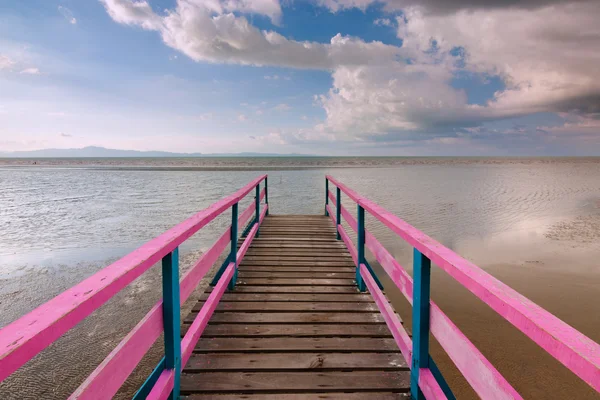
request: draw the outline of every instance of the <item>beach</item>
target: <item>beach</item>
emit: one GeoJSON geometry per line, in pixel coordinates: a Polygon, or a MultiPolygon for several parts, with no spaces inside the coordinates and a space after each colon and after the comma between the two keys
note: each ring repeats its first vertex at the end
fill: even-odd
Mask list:
{"type": "MultiPolygon", "coordinates": [[[[315,214],[323,212],[325,174],[331,174],[469,260],[591,338],[600,343],[600,315],[597,308],[600,287],[600,158],[327,158],[264,158],[260,159],[59,159],[37,160],[0,160],[0,223],[5,227],[0,234],[0,327],[7,324],[203,208],[239,188],[262,172],[269,173],[269,200],[272,214],[315,214]]],[[[590,388],[439,269],[433,265],[431,297],[524,397],[530,399],[575,397],[582,400],[598,398],[590,388]]],[[[6,398],[15,398],[14,387],[27,387],[23,398],[62,398],[72,392],[160,297],[160,273],[155,268],[3,383],[0,392],[6,398]],[[63,366],[61,375],[52,375],[44,366],[51,364],[63,366]],[[103,321],[118,321],[108,326],[103,321]]],[[[182,247],[182,265],[190,266],[227,225],[227,218],[219,218],[182,247]]],[[[367,227],[410,273],[412,249],[374,219],[367,217],[367,227]]],[[[476,397],[435,343],[431,352],[459,399],[476,397]]],[[[380,271],[386,292],[409,328],[411,311],[402,297],[380,271]]],[[[123,398],[127,397],[154,364],[155,353],[124,387],[123,398]]],[[[353,214],[357,207],[346,197],[342,202],[353,214]]]]}

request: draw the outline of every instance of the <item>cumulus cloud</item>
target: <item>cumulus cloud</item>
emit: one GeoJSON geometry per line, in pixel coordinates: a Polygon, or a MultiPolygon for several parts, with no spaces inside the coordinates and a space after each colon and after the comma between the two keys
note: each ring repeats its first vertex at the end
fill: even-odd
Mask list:
{"type": "MultiPolygon", "coordinates": [[[[404,41],[401,47],[336,34],[326,43],[291,40],[274,31],[257,29],[244,15],[250,13],[262,14],[277,23],[282,13],[278,0],[177,0],[176,7],[159,15],[144,1],[118,0],[102,0],[109,14],[115,21],[158,32],[165,44],[199,62],[328,70],[332,73],[333,83],[330,91],[316,97],[317,104],[325,110],[326,120],[310,129],[294,132],[277,132],[269,136],[270,140],[290,142],[339,139],[355,137],[371,140],[414,140],[416,131],[424,140],[457,143],[458,132],[464,136],[482,134],[472,130],[484,122],[541,112],[562,112],[589,118],[590,114],[600,113],[600,82],[597,78],[597,67],[600,62],[600,26],[596,22],[600,16],[600,1],[572,1],[567,3],[550,0],[509,1],[493,0],[482,1],[468,0],[449,2],[438,0],[380,0],[386,10],[402,10],[401,17],[378,19],[374,24],[397,27],[397,35],[404,41]],[[484,76],[498,76],[506,86],[484,105],[470,104],[465,92],[452,87],[452,80],[459,71],[484,76]]],[[[320,4],[334,11],[351,7],[364,9],[376,2],[372,0],[320,0],[320,4]]],[[[263,79],[278,79],[277,75],[265,75],[263,79]]]]}
{"type": "Polygon", "coordinates": [[[291,110],[291,108],[288,104],[282,103],[274,107],[274,110],[279,111],[287,111],[291,110]]]}
{"type": "Polygon", "coordinates": [[[263,5],[263,1],[200,2],[191,0],[178,0],[176,7],[164,16],[160,16],[153,11],[147,2],[135,2],[128,0],[103,0],[109,15],[116,21],[120,23],[139,26],[145,29],[158,31],[167,45],[180,51],[196,61],[262,66],[267,65],[311,69],[333,69],[340,65],[360,65],[372,63],[392,62],[399,52],[399,48],[378,42],[367,43],[360,39],[343,36],[339,34],[333,37],[329,43],[305,42],[288,39],[274,31],[262,31],[254,26],[243,16],[236,16],[232,11],[251,11],[271,17],[275,16],[270,8],[263,5]]]}

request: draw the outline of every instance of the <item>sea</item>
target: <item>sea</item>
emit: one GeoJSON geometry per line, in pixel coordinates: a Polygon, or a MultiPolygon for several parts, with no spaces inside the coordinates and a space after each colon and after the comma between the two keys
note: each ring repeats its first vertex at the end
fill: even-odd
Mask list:
{"type": "MultiPolygon", "coordinates": [[[[268,174],[270,213],[275,214],[323,214],[325,200],[325,175],[331,175],[390,211],[553,312],[596,341],[600,341],[600,301],[600,190],[600,157],[479,158],[475,157],[246,157],[202,158],[14,159],[0,159],[0,327],[6,325],[216,201],[237,190],[261,174],[268,174]]],[[[149,279],[136,281],[131,287],[0,385],[3,398],[62,399],[74,390],[160,296],[160,271],[153,270],[149,279]]],[[[579,398],[598,398],[586,385],[569,376],[569,372],[539,351],[472,296],[439,271],[434,271],[432,297],[499,368],[526,398],[542,398],[550,389],[556,398],[577,393],[579,398]],[[523,352],[510,346],[525,345],[523,352]]],[[[184,260],[192,261],[209,247],[228,224],[228,214],[214,221],[180,247],[184,260]]],[[[367,216],[366,226],[410,273],[412,249],[375,219],[367,216]]],[[[433,347],[460,398],[476,398],[439,349],[433,347]]],[[[403,318],[410,324],[410,310],[384,276],[385,289],[403,318]]],[[[136,371],[137,381],[128,382],[120,396],[127,399],[150,367],[136,371]]],[[[343,195],[342,203],[355,214],[356,205],[343,195]]]]}

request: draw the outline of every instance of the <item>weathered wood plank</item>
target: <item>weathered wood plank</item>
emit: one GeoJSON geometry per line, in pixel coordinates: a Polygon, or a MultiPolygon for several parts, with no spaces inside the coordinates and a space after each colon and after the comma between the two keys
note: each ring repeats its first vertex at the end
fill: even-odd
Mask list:
{"type": "MultiPolygon", "coordinates": [[[[245,399],[254,400],[258,399],[263,400],[365,400],[365,393],[357,393],[343,392],[339,393],[323,392],[318,393],[305,393],[299,394],[289,393],[267,394],[250,394],[246,393],[242,394],[194,394],[182,397],[183,400],[238,400],[245,399]]],[[[405,400],[411,397],[409,393],[379,392],[369,392],[369,399],[386,400],[405,400]]]]}
{"type": "MultiPolygon", "coordinates": [[[[206,326],[203,336],[204,338],[221,336],[228,337],[273,337],[277,336],[298,337],[371,337],[392,338],[388,328],[383,324],[365,324],[361,325],[355,324],[265,324],[259,325],[237,324],[214,324],[206,326]]],[[[182,332],[186,332],[189,325],[184,324],[182,328],[182,332]]]]}
{"type": "Polygon", "coordinates": [[[383,338],[334,338],[310,338],[299,337],[289,338],[272,337],[262,338],[218,338],[201,338],[197,344],[195,349],[195,353],[208,352],[280,352],[298,351],[303,352],[307,351],[358,352],[390,352],[397,353],[398,349],[393,339],[383,338]]]}
{"type": "Polygon", "coordinates": [[[318,371],[339,370],[406,370],[408,366],[403,356],[399,353],[267,353],[257,354],[223,353],[193,354],[185,368],[186,373],[199,372],[216,372],[225,370],[232,371],[284,371],[289,372],[300,370],[314,370],[318,371]]]}
{"type": "Polygon", "coordinates": [[[327,272],[340,273],[355,273],[355,267],[318,267],[296,266],[279,267],[277,266],[256,266],[240,266],[239,269],[240,271],[251,272],[257,272],[261,271],[266,272],[304,272],[309,273],[322,272],[329,273],[327,272]]]}
{"type": "MultiPolygon", "coordinates": [[[[233,292],[227,292],[222,296],[222,301],[260,302],[283,301],[303,302],[301,301],[314,302],[371,302],[373,301],[369,294],[350,293],[346,294],[339,294],[297,293],[240,293],[235,291],[233,292]]],[[[204,293],[199,299],[204,302],[210,294],[204,293]]]]}
{"type": "Polygon", "coordinates": [[[352,279],[354,276],[352,272],[303,272],[279,270],[280,271],[249,271],[244,269],[240,269],[239,278],[243,279],[248,278],[283,278],[287,279],[296,278],[308,278],[312,279],[331,278],[335,278],[352,279]]]}
{"type": "Polygon", "coordinates": [[[349,267],[353,266],[352,260],[324,261],[273,261],[265,260],[249,261],[243,260],[241,265],[245,265],[249,266],[253,265],[268,266],[283,266],[281,267],[290,266],[342,266],[349,267]]]}
{"type": "Polygon", "coordinates": [[[213,392],[266,393],[293,392],[301,393],[325,391],[358,391],[365,392],[387,390],[406,391],[410,376],[408,371],[338,371],[334,372],[293,372],[285,373],[259,372],[202,372],[201,378],[195,374],[184,373],[181,377],[181,393],[213,392]]]}
{"type": "MultiPolygon", "coordinates": [[[[314,312],[310,313],[304,312],[276,312],[262,313],[254,312],[250,313],[240,312],[228,312],[224,313],[215,313],[212,317],[210,322],[214,324],[219,323],[245,323],[250,324],[279,323],[283,324],[288,323],[294,324],[305,323],[337,323],[358,324],[383,323],[384,320],[380,313],[354,313],[346,312],[342,313],[326,312],[314,312]]],[[[184,321],[190,324],[194,319],[194,314],[190,314],[184,321]]]]}
{"type": "MultiPolygon", "coordinates": [[[[349,293],[354,294],[359,293],[357,290],[355,285],[353,286],[275,286],[263,285],[249,286],[239,285],[234,289],[238,293],[286,293],[284,294],[293,293],[317,293],[321,294],[342,293],[349,293]]],[[[212,288],[207,288],[208,293],[212,292],[212,288]]]]}
{"type": "MultiPolygon", "coordinates": [[[[337,312],[377,312],[378,310],[376,303],[359,302],[355,303],[347,302],[338,303],[332,302],[292,302],[288,301],[284,302],[233,302],[221,301],[216,308],[216,312],[253,312],[257,311],[262,312],[272,311],[301,312],[322,312],[326,311],[337,312]]],[[[192,311],[197,312],[201,309],[202,304],[198,303],[193,307],[192,311]]]]}
{"type": "Polygon", "coordinates": [[[303,254],[299,255],[293,254],[287,254],[278,254],[268,255],[264,254],[256,255],[247,255],[243,260],[247,262],[252,261],[259,261],[280,262],[284,263],[297,261],[306,262],[347,262],[352,260],[350,254],[348,253],[329,254],[324,256],[303,254]]]}
{"type": "Polygon", "coordinates": [[[257,286],[273,285],[280,286],[356,286],[354,280],[350,279],[302,279],[266,278],[246,278],[237,282],[241,286],[248,286],[252,285],[257,286]]]}
{"type": "Polygon", "coordinates": [[[345,249],[344,245],[340,245],[337,241],[330,241],[332,242],[312,243],[300,243],[302,242],[294,243],[284,242],[264,243],[266,242],[258,243],[253,243],[252,248],[257,249],[271,249],[275,248],[280,249],[311,249],[316,251],[327,250],[336,250],[345,249]]]}

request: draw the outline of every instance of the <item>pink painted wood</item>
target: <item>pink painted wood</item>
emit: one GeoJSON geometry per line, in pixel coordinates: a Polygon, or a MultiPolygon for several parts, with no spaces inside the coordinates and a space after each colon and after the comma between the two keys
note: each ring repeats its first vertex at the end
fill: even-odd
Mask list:
{"type": "Polygon", "coordinates": [[[328,191],[328,196],[332,203],[329,204],[336,204],[336,198],[334,194],[329,190],[328,191]]]}
{"type": "Polygon", "coordinates": [[[122,385],[163,331],[162,302],[160,300],[129,333],[68,399],[103,399],[112,398],[122,385]]]}
{"type": "Polygon", "coordinates": [[[476,393],[482,398],[486,399],[497,400],[522,399],[520,395],[483,355],[475,346],[452,322],[438,307],[431,301],[430,306],[430,331],[441,345],[476,393]]]}
{"type": "MultiPolygon", "coordinates": [[[[430,304],[431,310],[431,331],[438,340],[470,384],[478,394],[484,398],[499,399],[517,399],[521,398],[508,382],[467,338],[460,331],[439,308],[432,300],[430,304]],[[475,365],[479,368],[471,368],[475,365]]],[[[374,236],[366,231],[366,245],[389,276],[412,305],[413,299],[413,283],[412,279],[405,269],[400,265],[374,236]]],[[[356,227],[356,222],[350,214],[346,212],[347,221],[350,226],[356,227]]],[[[345,210],[342,208],[343,215],[345,210]]]]}
{"type": "Polygon", "coordinates": [[[346,232],[342,225],[338,225],[337,229],[351,256],[356,266],[358,263],[358,257],[357,250],[353,244],[349,236],[346,232]]]}
{"type": "MultiPolygon", "coordinates": [[[[408,365],[412,365],[412,341],[401,323],[401,321],[390,305],[387,299],[378,286],[371,274],[364,264],[360,264],[360,272],[368,289],[377,305],[379,310],[385,321],[408,365]]],[[[435,378],[428,369],[421,369],[420,374],[424,371],[426,371],[425,375],[419,375],[419,386],[428,400],[435,399],[447,399],[435,378]]]]}
{"type": "MultiPolygon", "coordinates": [[[[91,399],[112,397],[118,390],[162,332],[162,301],[159,301],[146,316],[121,342],[72,395],[70,399],[91,399]],[[154,326],[158,328],[150,332],[148,326],[154,326]],[[155,323],[158,317],[159,323],[155,323]]],[[[180,284],[180,303],[184,303],[200,281],[213,265],[230,241],[230,226],[213,245],[185,275],[180,284]]],[[[238,262],[242,259],[257,230],[256,225],[250,232],[243,245],[238,252],[238,262]]],[[[254,213],[254,203],[249,206],[250,214],[254,213]]],[[[259,222],[264,219],[266,206],[259,222]]],[[[241,215],[240,220],[245,217],[241,215]]]]}
{"type": "MultiPolygon", "coordinates": [[[[247,251],[255,235],[258,230],[258,225],[254,224],[237,253],[236,257],[238,264],[238,266],[241,262],[247,251]]],[[[266,207],[265,210],[266,212],[266,207]]]]}
{"type": "MultiPolygon", "coordinates": [[[[238,219],[238,227],[243,227],[251,216],[254,214],[255,210],[255,205],[256,204],[252,203],[248,205],[248,206],[241,214],[238,219]]],[[[230,227],[231,229],[231,224],[230,227]]]]}
{"type": "MultiPolygon", "coordinates": [[[[263,188],[260,194],[260,198],[259,196],[260,201],[264,200],[266,193],[266,188],[263,188]]],[[[251,205],[253,205],[252,203],[251,205]]]]}
{"type": "Polygon", "coordinates": [[[400,319],[390,305],[387,299],[364,264],[360,264],[360,273],[364,280],[367,287],[379,309],[379,310],[395,340],[397,345],[408,364],[411,365],[412,355],[412,341],[404,328],[400,319]]]}
{"type": "MultiPolygon", "coordinates": [[[[419,387],[427,400],[446,400],[447,398],[445,394],[435,379],[435,378],[429,368],[421,368],[419,371],[419,377],[418,381],[419,387]]],[[[487,400],[489,398],[485,397],[483,398],[487,400]]]]}
{"type": "Polygon", "coordinates": [[[329,176],[326,176],[330,181],[389,228],[418,250],[441,268],[544,349],[597,391],[600,391],[600,346],[587,337],[481,269],[368,199],[364,198],[329,176]]]}
{"type": "Polygon", "coordinates": [[[174,369],[165,369],[160,375],[157,381],[151,391],[146,398],[146,400],[164,400],[168,399],[173,389],[174,385],[174,369]]]}
{"type": "Polygon", "coordinates": [[[182,368],[186,365],[196,345],[226,289],[232,277],[235,270],[235,265],[230,263],[200,310],[200,311],[184,337],[181,344],[182,352],[182,368]]]}
{"type": "Polygon", "coordinates": [[[247,194],[267,176],[263,175],[233,194],[217,202],[147,243],[123,258],[105,268],[96,274],[64,292],[12,323],[0,330],[0,382],[30,359],[102,305],[117,293],[200,229],[247,194]]]}
{"type": "Polygon", "coordinates": [[[328,204],[326,207],[326,209],[328,213],[329,218],[331,219],[334,225],[336,225],[336,217],[332,210],[334,209],[328,204]]]}

